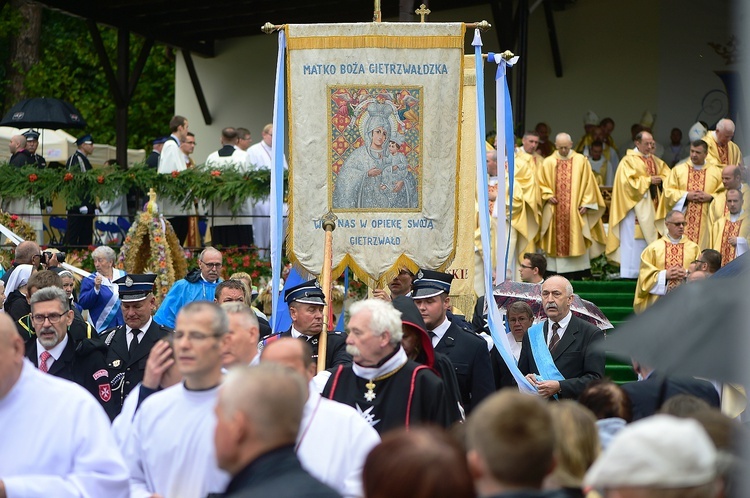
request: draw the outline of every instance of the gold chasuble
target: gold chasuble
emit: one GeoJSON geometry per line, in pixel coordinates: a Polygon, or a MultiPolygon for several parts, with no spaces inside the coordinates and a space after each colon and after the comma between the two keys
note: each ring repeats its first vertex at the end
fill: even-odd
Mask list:
{"type": "Polygon", "coordinates": [[[651,176],[660,176],[664,182],[671,171],[666,163],[652,154],[648,158],[637,150],[628,150],[625,157],[619,163],[614,178],[609,216],[609,230],[606,249],[607,258],[620,264],[620,226],[629,211],[634,210],[636,219],[635,239],[645,239],[648,245],[659,238],[659,231],[664,232],[663,217],[658,221],[661,226],[657,227],[657,215],[659,204],[663,202],[663,196],[659,188],[651,183],[651,176]]]}
{"type": "Polygon", "coordinates": [[[521,147],[515,155],[514,190],[514,198],[512,227],[519,233],[516,248],[516,259],[518,263],[522,262],[524,253],[536,251],[536,241],[541,220],[542,205],[537,180],[537,173],[544,159],[538,154],[528,154],[521,147]],[[518,210],[515,197],[519,195],[522,199],[522,205],[518,210]]]}
{"type": "Polygon", "coordinates": [[[681,202],[688,192],[695,191],[703,191],[712,196],[723,187],[720,169],[712,166],[708,162],[700,169],[693,168],[691,162],[687,161],[674,166],[664,184],[664,197],[663,210],[661,206],[657,218],[660,219],[665,218],[667,213],[674,208],[684,212],[687,224],[685,228],[685,235],[703,249],[710,247],[710,232],[711,222],[709,214],[710,203],[704,203],[688,201],[681,202]]]}
{"type": "Polygon", "coordinates": [[[712,227],[711,238],[712,241],[711,248],[717,250],[722,255],[722,266],[723,266],[736,258],[736,245],[729,244],[729,238],[734,237],[741,237],[747,239],[750,234],[750,222],[748,221],[746,212],[742,212],[736,221],[731,222],[728,214],[715,222],[712,227]]]}
{"type": "Polygon", "coordinates": [[[742,154],[738,145],[731,141],[725,146],[720,146],[715,138],[715,131],[710,131],[702,138],[708,145],[708,151],[707,162],[710,162],[722,169],[728,165],[740,165],[742,162],[742,154]]]}
{"type": "MultiPolygon", "coordinates": [[[[634,312],[640,313],[657,301],[660,296],[650,293],[658,283],[659,272],[674,266],[680,266],[687,270],[689,264],[700,257],[701,249],[684,235],[677,244],[672,243],[669,237],[665,236],[648,245],[641,255],[641,265],[634,300],[634,312]]],[[[683,281],[667,280],[666,293],[670,292],[680,285],[683,281]]]]}
{"type": "MultiPolygon", "coordinates": [[[[711,222],[714,223],[729,213],[726,203],[726,190],[722,190],[716,193],[713,200],[710,204],[709,215],[711,222]]],[[[750,206],[750,188],[744,183],[742,183],[740,189],[743,196],[743,202],[742,209],[747,210],[750,206]]]]}
{"type": "Polygon", "coordinates": [[[589,258],[595,258],[603,252],[606,240],[601,219],[605,209],[605,204],[589,162],[586,157],[572,150],[565,159],[557,151],[544,160],[538,178],[541,200],[544,204],[540,237],[540,247],[551,257],[562,258],[583,256],[588,251],[589,258]],[[588,209],[585,215],[579,214],[579,207],[596,206],[596,209],[588,209]],[[547,202],[553,197],[557,199],[557,205],[547,202]]]}

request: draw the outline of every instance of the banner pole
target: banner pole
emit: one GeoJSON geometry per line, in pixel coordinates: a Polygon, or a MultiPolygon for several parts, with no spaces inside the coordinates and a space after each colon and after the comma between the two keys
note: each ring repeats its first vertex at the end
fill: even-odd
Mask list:
{"type": "Polygon", "coordinates": [[[323,228],[325,231],[325,240],[323,266],[321,272],[322,280],[321,284],[325,295],[325,300],[323,322],[323,328],[319,336],[318,343],[318,350],[317,371],[320,372],[326,369],[327,339],[329,328],[332,324],[331,316],[332,310],[332,280],[331,276],[332,270],[332,239],[336,224],[337,218],[332,212],[328,212],[323,219],[323,228]]]}

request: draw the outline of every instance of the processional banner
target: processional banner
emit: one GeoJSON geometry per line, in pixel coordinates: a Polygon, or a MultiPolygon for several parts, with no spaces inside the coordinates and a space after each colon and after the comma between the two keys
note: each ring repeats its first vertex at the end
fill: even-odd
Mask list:
{"type": "MultiPolygon", "coordinates": [[[[315,275],[321,272],[324,251],[323,218],[331,211],[337,218],[333,239],[333,275],[339,274],[347,265],[371,287],[384,285],[401,267],[445,269],[455,257],[460,187],[458,169],[460,147],[464,36],[464,24],[369,23],[341,25],[286,25],[290,168],[288,252],[290,259],[315,275]]],[[[464,202],[474,203],[473,190],[464,202]]]]}

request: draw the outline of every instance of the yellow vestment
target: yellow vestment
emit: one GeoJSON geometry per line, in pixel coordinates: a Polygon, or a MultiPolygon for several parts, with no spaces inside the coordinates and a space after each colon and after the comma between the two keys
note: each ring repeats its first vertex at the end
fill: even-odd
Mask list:
{"type": "Polygon", "coordinates": [[[750,222],[747,217],[747,213],[742,212],[736,222],[731,222],[728,215],[721,217],[712,225],[711,238],[712,243],[711,248],[719,252],[722,257],[722,266],[736,258],[736,246],[729,244],[728,239],[731,237],[742,237],[747,239],[750,234],[750,222]]]}
{"type": "MultiPolygon", "coordinates": [[[[686,270],[691,262],[699,259],[701,251],[699,247],[685,236],[675,245],[669,238],[665,236],[648,245],[641,255],[641,266],[634,298],[634,312],[640,313],[657,301],[660,296],[655,294],[651,294],[651,290],[657,285],[660,272],[676,265],[680,265],[686,270]]],[[[683,282],[673,281],[667,281],[667,292],[671,291],[683,282]]]]}
{"type": "Polygon", "coordinates": [[[518,231],[519,239],[516,248],[516,257],[519,263],[523,261],[523,254],[529,252],[536,252],[536,240],[538,236],[541,219],[542,206],[537,179],[537,174],[543,162],[543,158],[538,154],[528,154],[521,147],[516,154],[514,164],[515,172],[514,197],[520,193],[522,200],[522,207],[517,211],[522,211],[523,217],[516,218],[517,208],[515,198],[513,206],[514,212],[512,227],[518,231]]]}
{"type": "Polygon", "coordinates": [[[664,203],[659,209],[658,219],[665,218],[668,211],[678,208],[684,213],[687,224],[685,228],[685,235],[704,249],[710,247],[710,233],[711,221],[709,217],[709,211],[710,203],[693,202],[685,200],[682,207],[678,204],[689,191],[703,191],[712,196],[723,187],[721,179],[721,170],[707,163],[700,169],[693,168],[691,162],[687,161],[674,166],[664,184],[664,203]]]}
{"type": "Polygon", "coordinates": [[[658,205],[663,202],[663,196],[657,187],[651,185],[651,176],[660,176],[664,182],[671,171],[665,162],[652,154],[648,158],[636,150],[628,150],[625,157],[621,160],[617,168],[613,185],[609,216],[609,230],[606,248],[607,257],[613,261],[620,263],[620,225],[630,210],[635,210],[637,223],[635,232],[636,238],[645,239],[648,244],[657,240],[659,236],[659,231],[664,231],[663,224],[657,228],[657,219],[658,205]],[[656,196],[652,197],[655,192],[656,196]]]}
{"type": "Polygon", "coordinates": [[[715,138],[715,131],[710,131],[702,138],[708,145],[708,153],[707,162],[710,162],[722,169],[728,165],[740,165],[742,162],[742,154],[738,145],[731,141],[724,147],[719,146],[715,138]]]}
{"type": "Polygon", "coordinates": [[[544,204],[539,245],[549,256],[557,258],[576,257],[584,255],[588,251],[589,258],[595,258],[603,252],[606,239],[601,219],[605,209],[605,204],[589,162],[586,157],[572,150],[567,157],[561,157],[557,151],[544,160],[538,176],[541,200],[544,204]],[[585,206],[596,207],[581,215],[578,209],[585,206]],[[556,205],[548,202],[553,196],[559,201],[556,205]]]}
{"type": "MultiPolygon", "coordinates": [[[[726,190],[722,190],[713,195],[714,199],[710,202],[709,215],[712,224],[729,213],[726,207],[726,190]]],[[[743,204],[742,209],[747,210],[750,206],[750,188],[744,183],[742,183],[740,189],[743,196],[743,204]]]]}

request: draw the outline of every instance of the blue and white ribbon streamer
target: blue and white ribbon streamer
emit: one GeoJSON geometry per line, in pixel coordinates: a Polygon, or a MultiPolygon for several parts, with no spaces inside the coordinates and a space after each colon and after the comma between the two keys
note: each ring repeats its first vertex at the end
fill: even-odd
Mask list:
{"type": "MultiPolygon", "coordinates": [[[[277,310],[280,288],[281,256],[283,241],[283,181],[284,159],[285,129],[285,57],[286,45],[285,30],[279,30],[279,47],[277,59],[277,67],[275,87],[275,95],[273,115],[273,132],[272,143],[273,153],[271,173],[271,185],[270,200],[271,204],[270,223],[271,240],[270,241],[272,274],[272,310],[277,310]]],[[[277,321],[274,320],[272,332],[276,332],[277,321]]]]}

